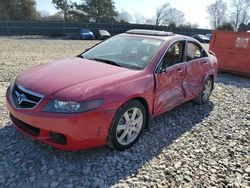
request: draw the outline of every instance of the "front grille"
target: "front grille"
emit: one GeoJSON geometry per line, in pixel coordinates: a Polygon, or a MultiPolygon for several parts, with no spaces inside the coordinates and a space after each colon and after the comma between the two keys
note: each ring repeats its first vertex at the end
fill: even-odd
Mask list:
{"type": "Polygon", "coordinates": [[[26,89],[21,86],[16,84],[13,89],[12,94],[13,101],[16,108],[31,109],[35,108],[41,101],[43,97],[42,95],[35,93],[26,89]]]}
{"type": "Polygon", "coordinates": [[[12,115],[10,113],[10,118],[13,123],[20,129],[25,132],[35,137],[39,136],[40,132],[40,129],[32,126],[23,122],[16,118],[12,115]]]}

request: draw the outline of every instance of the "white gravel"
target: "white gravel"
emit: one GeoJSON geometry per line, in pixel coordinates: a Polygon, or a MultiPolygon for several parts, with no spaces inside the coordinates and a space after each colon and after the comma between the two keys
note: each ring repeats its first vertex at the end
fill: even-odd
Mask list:
{"type": "Polygon", "coordinates": [[[139,142],[130,149],[123,152],[114,151],[106,147],[78,152],[63,152],[46,145],[35,142],[17,132],[10,122],[4,103],[4,93],[9,82],[22,70],[39,63],[43,63],[49,59],[54,59],[64,56],[72,56],[95,43],[78,41],[10,39],[0,38],[0,154],[0,187],[186,187],[195,187],[199,188],[206,187],[250,187],[250,82],[250,78],[226,74],[220,74],[216,83],[210,102],[204,105],[197,105],[191,102],[186,103],[154,119],[151,123],[150,131],[145,132],[139,142]]]}

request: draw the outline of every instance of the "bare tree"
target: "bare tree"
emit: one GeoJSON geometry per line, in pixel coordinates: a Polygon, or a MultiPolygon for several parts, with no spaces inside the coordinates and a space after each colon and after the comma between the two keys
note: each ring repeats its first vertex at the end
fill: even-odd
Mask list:
{"type": "Polygon", "coordinates": [[[147,18],[143,16],[140,12],[136,12],[134,15],[134,20],[136,24],[145,24],[147,18]]]}
{"type": "Polygon", "coordinates": [[[177,8],[172,8],[170,4],[169,3],[165,3],[156,10],[155,23],[156,26],[161,25],[167,25],[172,24],[179,25],[183,24],[184,20],[185,20],[185,16],[183,12],[179,10],[175,9],[177,8]]]}
{"type": "Polygon", "coordinates": [[[165,24],[164,23],[164,18],[166,13],[170,7],[170,4],[168,3],[166,3],[156,9],[156,13],[155,24],[156,26],[161,25],[165,24]]]}
{"type": "Polygon", "coordinates": [[[179,10],[178,10],[175,8],[170,8],[168,11],[170,12],[166,14],[165,17],[166,21],[165,22],[169,24],[170,23],[175,23],[177,26],[184,23],[185,20],[185,16],[183,12],[179,10]]]}
{"type": "Polygon", "coordinates": [[[71,4],[72,4],[71,0],[52,0],[52,2],[55,6],[56,9],[61,10],[64,16],[64,21],[67,21],[68,19],[68,15],[71,8],[71,4]]]}
{"type": "Polygon", "coordinates": [[[247,25],[250,20],[250,9],[249,11],[250,7],[250,1],[247,2],[246,0],[246,6],[244,10],[242,11],[242,15],[240,21],[242,23],[246,24],[247,25]]]}
{"type": "Polygon", "coordinates": [[[50,15],[50,13],[48,11],[44,10],[43,11],[39,11],[39,12],[41,19],[44,18],[51,16],[50,15]]]}
{"type": "Polygon", "coordinates": [[[117,17],[116,20],[121,23],[129,23],[133,21],[132,15],[126,11],[125,10],[121,10],[123,11],[119,12],[117,17]]]}
{"type": "Polygon", "coordinates": [[[227,6],[226,2],[225,2],[222,0],[216,0],[215,3],[211,4],[207,7],[207,11],[209,15],[210,21],[213,28],[216,28],[224,22],[226,18],[226,16],[225,14],[227,10],[227,6]]]}
{"type": "Polygon", "coordinates": [[[145,20],[145,24],[152,25],[156,24],[155,23],[155,18],[153,17],[151,18],[146,18],[145,20]]]}
{"type": "Polygon", "coordinates": [[[231,17],[234,28],[234,30],[238,30],[237,29],[240,24],[241,23],[245,23],[249,21],[249,16],[250,0],[231,0],[231,17]]]}

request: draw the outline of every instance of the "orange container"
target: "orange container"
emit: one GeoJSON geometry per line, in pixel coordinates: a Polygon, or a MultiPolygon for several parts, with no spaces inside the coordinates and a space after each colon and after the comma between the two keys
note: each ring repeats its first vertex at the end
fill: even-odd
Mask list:
{"type": "Polygon", "coordinates": [[[218,60],[219,67],[219,71],[236,73],[240,74],[250,76],[250,33],[244,32],[227,32],[215,31],[212,35],[212,39],[210,43],[210,47],[209,49],[215,53],[218,60]]]}

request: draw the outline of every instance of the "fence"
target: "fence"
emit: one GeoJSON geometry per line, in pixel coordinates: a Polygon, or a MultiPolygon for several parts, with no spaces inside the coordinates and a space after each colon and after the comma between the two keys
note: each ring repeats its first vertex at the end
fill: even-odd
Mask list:
{"type": "Polygon", "coordinates": [[[153,29],[160,30],[171,31],[178,34],[182,34],[190,36],[196,34],[207,34],[212,32],[212,30],[203,29],[185,28],[173,28],[162,26],[147,25],[135,24],[129,24],[107,23],[96,23],[88,22],[90,23],[76,22],[42,21],[0,21],[0,35],[4,36],[17,35],[41,35],[64,36],[73,36],[78,37],[81,28],[98,29],[102,29],[107,30],[113,35],[117,34],[122,33],[130,29],[153,29]]]}

